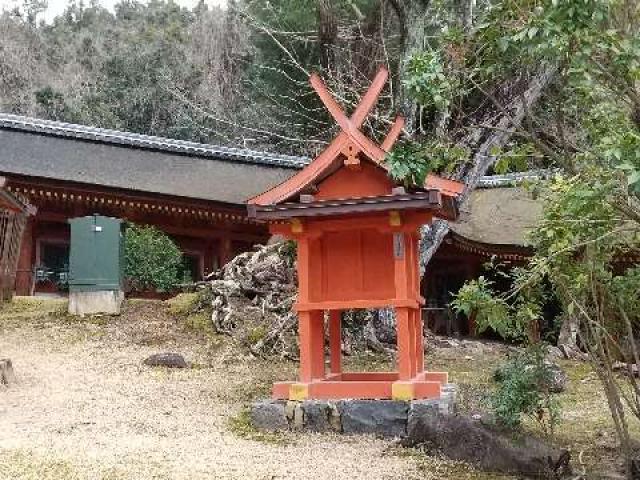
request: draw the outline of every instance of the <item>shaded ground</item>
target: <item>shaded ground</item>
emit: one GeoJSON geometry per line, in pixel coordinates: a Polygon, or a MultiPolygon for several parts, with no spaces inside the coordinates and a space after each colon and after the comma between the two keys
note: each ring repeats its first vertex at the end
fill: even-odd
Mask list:
{"type": "MultiPolygon", "coordinates": [[[[161,302],[131,301],[120,318],[100,317],[76,321],[58,312],[65,306],[58,301],[20,300],[0,313],[0,357],[11,357],[19,382],[10,388],[0,390],[0,479],[371,479],[495,479],[503,477],[475,472],[467,466],[420,454],[415,450],[394,448],[390,442],[367,437],[349,437],[330,435],[259,435],[247,428],[241,413],[244,405],[255,398],[266,395],[274,379],[294,378],[296,365],[291,362],[269,362],[243,357],[227,340],[194,328],[204,323],[200,318],[179,319],[161,302]],[[194,366],[185,370],[165,370],[142,366],[144,357],[160,351],[181,351],[194,366]]],[[[563,396],[565,421],[558,437],[562,443],[577,449],[588,469],[612,459],[613,437],[605,402],[597,387],[597,381],[584,365],[567,364],[572,380],[569,392],[563,396]],[[598,431],[601,444],[594,441],[598,431]]],[[[479,345],[468,348],[447,348],[432,350],[428,359],[433,367],[449,370],[454,381],[462,384],[461,399],[464,408],[474,410],[481,402],[493,367],[504,355],[505,349],[479,345]]],[[[351,368],[367,367],[389,368],[389,361],[378,356],[363,355],[346,361],[351,368]]]]}

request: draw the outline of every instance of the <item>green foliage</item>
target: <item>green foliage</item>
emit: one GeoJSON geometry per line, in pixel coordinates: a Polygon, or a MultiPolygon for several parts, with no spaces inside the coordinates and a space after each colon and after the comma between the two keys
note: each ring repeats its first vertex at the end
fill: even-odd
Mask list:
{"type": "Polygon", "coordinates": [[[421,144],[413,142],[401,142],[386,156],[384,162],[388,167],[389,175],[396,181],[403,184],[407,187],[423,186],[427,175],[432,172],[451,172],[455,166],[467,158],[468,152],[463,148],[444,144],[435,141],[421,144]]]}
{"type": "Polygon", "coordinates": [[[438,51],[424,51],[414,54],[408,62],[407,73],[404,83],[408,93],[420,104],[428,107],[433,106],[439,110],[446,110],[451,104],[454,93],[458,86],[458,81],[447,72],[442,56],[438,51]]]}
{"type": "MultiPolygon", "coordinates": [[[[53,119],[197,141],[209,141],[215,136],[225,137],[230,126],[217,124],[212,129],[211,120],[195,106],[213,112],[229,99],[222,90],[218,57],[236,60],[223,42],[218,42],[226,15],[215,7],[210,10],[202,5],[190,11],[172,2],[154,0],[149,2],[121,1],[115,4],[115,14],[93,2],[70,2],[66,10],[49,25],[25,23],[20,17],[0,14],[0,32],[11,32],[17,38],[3,38],[10,58],[22,56],[24,65],[15,65],[16,74],[8,75],[0,74],[0,109],[53,119]],[[17,98],[14,105],[6,105],[8,93],[17,98]]],[[[231,72],[226,78],[233,81],[231,72]]]]}
{"type": "Polygon", "coordinates": [[[531,142],[515,144],[512,148],[503,150],[497,149],[492,150],[490,153],[498,158],[493,167],[494,173],[501,175],[513,172],[519,172],[526,171],[530,165],[534,164],[542,158],[542,156],[531,142]]]}
{"type": "Polygon", "coordinates": [[[492,289],[492,282],[481,276],[478,279],[467,281],[455,295],[451,305],[457,313],[462,313],[470,318],[474,318],[477,332],[481,333],[491,328],[504,338],[519,339],[524,336],[528,319],[521,316],[513,316],[509,306],[503,299],[498,297],[492,289]]]}
{"type": "Polygon", "coordinates": [[[513,428],[518,427],[521,423],[523,416],[527,416],[536,422],[546,434],[552,434],[560,419],[560,407],[554,394],[550,392],[549,387],[553,379],[553,372],[549,364],[545,360],[545,347],[539,345],[531,347],[509,359],[496,373],[497,388],[490,398],[492,410],[499,422],[508,427],[513,428]]]}
{"type": "Polygon", "coordinates": [[[165,234],[153,226],[141,226],[129,224],[125,232],[125,276],[133,289],[138,291],[155,290],[162,292],[171,291],[179,285],[181,277],[182,253],[173,241],[165,234]]]}

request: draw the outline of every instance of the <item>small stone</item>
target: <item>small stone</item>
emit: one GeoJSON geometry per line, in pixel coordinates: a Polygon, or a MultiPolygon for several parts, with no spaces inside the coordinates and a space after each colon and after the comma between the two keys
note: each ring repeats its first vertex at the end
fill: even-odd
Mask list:
{"type": "Polygon", "coordinates": [[[259,402],[253,404],[250,413],[251,423],[253,427],[259,430],[270,431],[284,431],[289,429],[289,424],[286,417],[284,403],[280,401],[267,400],[259,402]]]}
{"type": "Polygon", "coordinates": [[[11,360],[7,358],[5,359],[0,359],[0,385],[5,385],[7,386],[15,383],[15,376],[11,360]]]}
{"type": "Polygon", "coordinates": [[[165,352],[167,353],[160,353],[154,354],[146,358],[143,362],[145,365],[152,366],[160,366],[170,368],[188,368],[188,364],[182,355],[177,353],[165,352]]]}
{"type": "Polygon", "coordinates": [[[338,402],[338,409],[340,413],[343,432],[347,434],[376,434],[383,437],[402,437],[406,435],[409,404],[408,402],[388,400],[353,400],[338,402]]]}
{"type": "Polygon", "coordinates": [[[293,421],[296,408],[298,406],[299,402],[293,401],[287,401],[285,405],[285,411],[286,417],[290,423],[293,421]]]}
{"type": "Polygon", "coordinates": [[[432,341],[433,344],[438,347],[443,348],[457,348],[461,346],[460,342],[454,339],[443,337],[435,337],[432,341]]]}
{"type": "Polygon", "coordinates": [[[293,420],[293,425],[294,429],[299,430],[303,430],[305,426],[305,417],[303,408],[301,403],[298,403],[294,409],[293,420]]]}
{"type": "Polygon", "coordinates": [[[329,410],[330,408],[329,417],[329,422],[332,430],[335,432],[342,433],[342,425],[340,413],[337,405],[333,403],[329,403],[329,410]]]}

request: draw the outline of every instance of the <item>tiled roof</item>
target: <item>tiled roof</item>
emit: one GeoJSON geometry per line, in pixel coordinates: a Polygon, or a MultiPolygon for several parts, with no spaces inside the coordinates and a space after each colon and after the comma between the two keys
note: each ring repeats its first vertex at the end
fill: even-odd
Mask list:
{"type": "Polygon", "coordinates": [[[55,121],[39,119],[29,117],[0,113],[0,127],[69,138],[86,140],[104,143],[193,155],[201,157],[211,157],[216,159],[269,165],[292,168],[301,168],[310,161],[306,157],[283,155],[238,148],[226,147],[126,132],[55,121]]]}
{"type": "Polygon", "coordinates": [[[272,154],[250,150],[215,146],[50,121],[41,120],[0,113],[0,175],[39,178],[190,198],[242,205],[247,199],[273,187],[295,174],[306,162],[306,158],[272,154]]]}

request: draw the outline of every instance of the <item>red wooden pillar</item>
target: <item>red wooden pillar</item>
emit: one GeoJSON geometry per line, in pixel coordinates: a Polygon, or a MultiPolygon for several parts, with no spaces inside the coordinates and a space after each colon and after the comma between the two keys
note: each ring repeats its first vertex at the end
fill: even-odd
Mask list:
{"type": "Polygon", "coordinates": [[[220,267],[225,265],[233,259],[232,241],[230,237],[226,232],[220,240],[220,267]]]}
{"type": "Polygon", "coordinates": [[[412,353],[415,347],[411,343],[411,320],[410,309],[405,307],[396,308],[397,332],[397,367],[400,380],[409,380],[414,376],[412,366],[413,362],[412,353]]]}
{"type": "Polygon", "coordinates": [[[303,311],[298,313],[299,320],[300,360],[300,381],[304,383],[308,383],[315,379],[319,379],[324,378],[325,374],[324,357],[324,324],[323,311],[319,310],[314,310],[310,311],[303,311]]]}
{"type": "Polygon", "coordinates": [[[34,222],[33,218],[28,218],[22,238],[20,254],[18,261],[16,273],[15,287],[16,295],[31,295],[32,284],[34,247],[34,222]]]}
{"type": "Polygon", "coordinates": [[[424,329],[422,317],[420,309],[415,309],[413,312],[414,316],[415,332],[415,346],[416,368],[416,374],[420,373],[424,371],[424,329]]]}
{"type": "Polygon", "coordinates": [[[331,310],[329,313],[329,335],[330,357],[330,372],[333,374],[338,374],[342,372],[341,357],[341,310],[331,310]]]}

